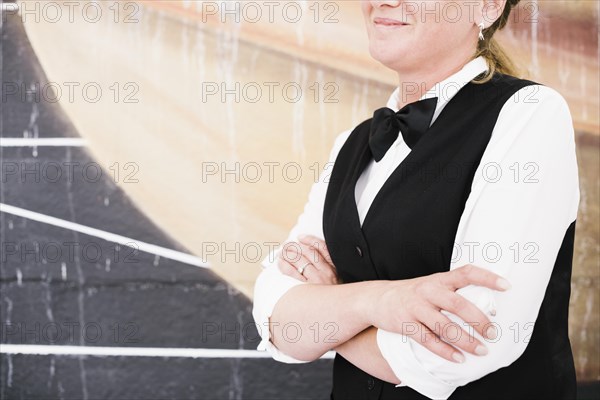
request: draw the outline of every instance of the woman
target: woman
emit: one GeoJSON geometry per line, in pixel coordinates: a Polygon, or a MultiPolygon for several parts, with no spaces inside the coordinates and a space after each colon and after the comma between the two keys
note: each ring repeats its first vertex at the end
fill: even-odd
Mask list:
{"type": "Polygon", "coordinates": [[[362,1],[372,57],[398,73],[399,83],[387,105],[354,129],[337,136],[329,160],[335,162],[330,179],[324,174],[312,188],[305,208],[285,245],[267,259],[256,283],[253,315],[264,339],[259,346],[281,362],[309,362],[335,349],[332,398],[406,399],[437,398],[575,398],[575,375],[567,328],[572,252],[579,195],[573,126],[567,104],[556,91],[534,82],[515,78],[513,65],[491,36],[506,23],[517,0],[484,0],[457,2],[443,0],[419,2],[395,1],[362,1]]]}

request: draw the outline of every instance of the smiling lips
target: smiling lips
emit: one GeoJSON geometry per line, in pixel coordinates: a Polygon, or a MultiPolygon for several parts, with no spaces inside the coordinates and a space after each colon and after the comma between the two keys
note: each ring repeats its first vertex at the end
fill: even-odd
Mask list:
{"type": "Polygon", "coordinates": [[[373,22],[376,26],[397,27],[404,26],[409,25],[405,23],[398,20],[396,20],[388,18],[384,18],[376,17],[373,22]]]}

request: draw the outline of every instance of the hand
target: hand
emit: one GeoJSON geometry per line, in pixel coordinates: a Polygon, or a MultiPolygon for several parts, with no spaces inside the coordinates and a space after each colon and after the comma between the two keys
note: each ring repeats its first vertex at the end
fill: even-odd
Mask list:
{"type": "Polygon", "coordinates": [[[298,242],[289,242],[284,245],[279,255],[278,266],[282,273],[288,275],[305,282],[321,284],[336,284],[341,283],[337,276],[337,272],[327,248],[325,241],[311,235],[301,235],[298,242]],[[297,271],[304,266],[303,275],[297,271]]]}
{"type": "Polygon", "coordinates": [[[472,284],[503,291],[510,287],[508,282],[492,272],[470,265],[466,265],[454,270],[409,280],[390,281],[387,289],[382,291],[376,300],[370,313],[371,323],[378,328],[393,332],[401,333],[412,338],[431,351],[450,361],[459,362],[465,361],[463,354],[452,346],[457,347],[472,354],[481,355],[487,354],[487,348],[472,335],[468,334],[462,327],[453,322],[439,311],[444,310],[454,314],[470,325],[486,339],[496,339],[496,330],[484,313],[473,304],[455,292],[458,289],[472,284]]]}

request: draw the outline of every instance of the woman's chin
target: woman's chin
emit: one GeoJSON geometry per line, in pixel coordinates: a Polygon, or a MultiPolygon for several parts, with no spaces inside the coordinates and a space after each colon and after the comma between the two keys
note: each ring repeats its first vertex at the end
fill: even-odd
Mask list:
{"type": "Polygon", "coordinates": [[[383,48],[380,46],[371,46],[370,51],[371,57],[382,64],[388,68],[393,70],[397,70],[402,69],[403,66],[410,66],[406,59],[406,54],[410,54],[410,53],[401,49],[397,48],[392,49],[388,47],[389,48],[383,48]]]}

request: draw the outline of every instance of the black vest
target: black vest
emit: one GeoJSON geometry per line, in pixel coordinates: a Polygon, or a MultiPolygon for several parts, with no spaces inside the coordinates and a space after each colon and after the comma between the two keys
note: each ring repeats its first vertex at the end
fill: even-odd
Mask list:
{"type": "MultiPolygon", "coordinates": [[[[372,157],[368,144],[371,118],[357,126],[350,135],[337,156],[328,187],[323,214],[324,236],[340,278],[345,283],[382,279],[387,280],[410,279],[448,270],[459,222],[469,195],[474,175],[490,139],[499,114],[506,101],[521,88],[537,83],[496,73],[491,81],[483,84],[468,83],[451,99],[437,119],[385,183],[375,198],[361,227],[354,194],[356,182],[372,157]]],[[[576,387],[574,364],[568,334],[568,315],[571,269],[575,224],[575,220],[566,231],[543,302],[528,345],[522,356],[512,364],[471,383],[456,389],[450,399],[531,399],[544,398],[561,399],[574,398],[576,387]]],[[[334,361],[332,399],[425,399],[410,387],[399,387],[370,376],[337,354],[334,361]]]]}

